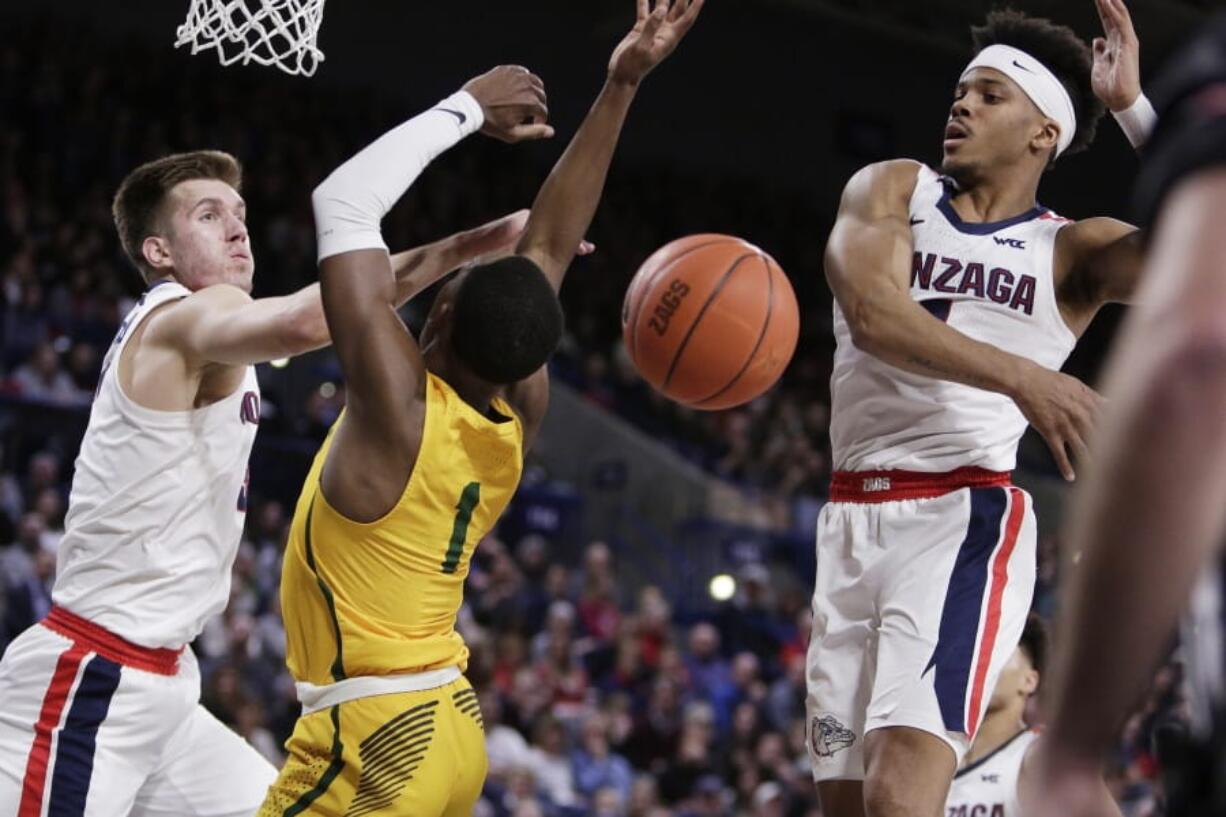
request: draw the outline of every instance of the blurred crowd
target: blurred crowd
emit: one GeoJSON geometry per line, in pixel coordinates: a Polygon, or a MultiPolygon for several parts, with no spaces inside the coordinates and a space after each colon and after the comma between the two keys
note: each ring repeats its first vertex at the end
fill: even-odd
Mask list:
{"type": "MultiPolygon", "coordinates": [[[[284,95],[280,78],[217,74],[178,55],[155,55],[139,44],[106,47],[77,29],[60,27],[0,42],[0,402],[0,647],[47,612],[75,450],[105,350],[140,284],[120,254],[110,218],[110,196],[121,176],[140,162],[179,149],[219,146],[245,160],[259,295],[285,292],[310,280],[315,252],[308,190],[351,151],[406,112],[370,96],[284,95]],[[31,411],[45,423],[34,433],[31,411]]],[[[619,581],[616,545],[594,541],[577,555],[536,534],[505,543],[495,535],[475,555],[460,627],[472,649],[469,674],[480,695],[490,755],[490,776],[478,814],[499,817],[717,817],[813,817],[818,813],[804,748],[804,656],[810,621],[806,596],[775,591],[783,564],[749,564],[741,569],[733,598],[702,610],[678,610],[660,588],[619,581]]],[[[580,263],[565,296],[569,327],[556,374],[586,396],[717,475],[782,498],[821,497],[828,477],[829,298],[814,275],[794,276],[799,297],[810,309],[801,349],[779,390],[734,412],[698,415],[661,399],[638,380],[619,342],[621,293],[636,264],[670,238],[701,230],[736,231],[769,248],[785,269],[812,272],[820,267],[813,226],[828,220],[807,201],[745,183],[699,178],[658,167],[618,167],[591,236],[601,251],[580,263]]],[[[284,634],[277,592],[290,498],[265,496],[252,504],[228,605],[195,643],[205,676],[204,703],[275,763],[298,710],[284,665],[284,634]]],[[[404,247],[510,211],[529,202],[542,173],[527,158],[496,145],[475,142],[438,163],[385,225],[391,246],[404,247]]],[[[1153,739],[1176,704],[1176,668],[1166,669],[1143,712],[1130,721],[1110,781],[1133,815],[1152,814],[1157,795],[1153,739]]],[[[311,439],[325,429],[343,394],[313,390],[305,404],[282,401],[291,416],[279,430],[311,439]]],[[[1053,540],[1044,545],[1039,607],[1051,614],[1056,556],[1053,540]]],[[[810,587],[811,577],[792,576],[792,584],[810,587]]]]}
{"type": "MultiPolygon", "coordinates": [[[[459,627],[471,649],[468,676],[479,692],[491,770],[477,814],[486,817],[812,817],[820,816],[805,749],[804,662],[811,619],[806,594],[777,591],[790,583],[783,564],[748,564],[739,571],[733,598],[702,610],[677,609],[659,588],[649,585],[632,592],[620,574],[615,546],[596,541],[574,556],[538,534],[505,543],[494,533],[475,552],[459,627]]],[[[285,637],[277,589],[288,521],[285,504],[275,500],[254,501],[236,563],[229,606],[210,622],[194,646],[202,666],[204,704],[277,765],[298,710],[292,682],[284,667],[285,637]]],[[[63,531],[65,463],[46,451],[34,454],[20,471],[0,474],[0,497],[8,544],[0,547],[0,648],[49,610],[56,546],[63,531]]],[[[1163,667],[1143,707],[1127,722],[1107,780],[1129,817],[1161,814],[1158,753],[1164,734],[1179,731],[1179,664],[1163,667]]],[[[1042,548],[1038,609],[1051,606],[1057,543],[1049,538],[1042,548]]]]}

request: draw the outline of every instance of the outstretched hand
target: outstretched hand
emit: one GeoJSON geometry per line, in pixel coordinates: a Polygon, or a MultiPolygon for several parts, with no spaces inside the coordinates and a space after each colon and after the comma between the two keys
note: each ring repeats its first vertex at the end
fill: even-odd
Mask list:
{"type": "Polygon", "coordinates": [[[695,22],[704,4],[704,0],[655,0],[654,8],[650,8],[651,0],[637,0],[637,16],[635,25],[615,49],[609,63],[609,79],[636,85],[674,50],[695,22]]]}
{"type": "Polygon", "coordinates": [[[485,120],[482,133],[505,142],[515,142],[553,137],[554,129],[547,124],[548,114],[546,95],[542,80],[522,66],[499,66],[467,82],[462,88],[472,95],[482,107],[485,120]]]}
{"type": "Polygon", "coordinates": [[[1092,87],[1096,96],[1105,103],[1112,112],[1118,112],[1129,108],[1141,94],[1139,59],[1140,44],[1128,10],[1123,0],[1095,0],[1105,36],[1093,39],[1093,50],[1092,87]]]}

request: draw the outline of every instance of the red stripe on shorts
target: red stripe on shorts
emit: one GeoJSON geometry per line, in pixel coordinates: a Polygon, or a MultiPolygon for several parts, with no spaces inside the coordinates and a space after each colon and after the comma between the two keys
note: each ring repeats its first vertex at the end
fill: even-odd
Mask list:
{"type": "Polygon", "coordinates": [[[58,660],[49,686],[44,698],[38,721],[35,727],[35,737],[28,759],[23,784],[22,795],[17,817],[39,817],[41,812],[50,755],[52,733],[59,725],[63,711],[83,658],[89,651],[83,646],[74,643],[58,660]]]}
{"type": "Polygon", "coordinates": [[[1011,504],[1005,528],[1004,540],[992,564],[988,608],[975,673],[967,722],[969,738],[973,739],[979,724],[980,710],[986,681],[999,628],[1003,595],[1008,582],[1008,563],[1017,542],[1025,510],[1025,494],[1016,488],[1010,488],[1011,504]]]}

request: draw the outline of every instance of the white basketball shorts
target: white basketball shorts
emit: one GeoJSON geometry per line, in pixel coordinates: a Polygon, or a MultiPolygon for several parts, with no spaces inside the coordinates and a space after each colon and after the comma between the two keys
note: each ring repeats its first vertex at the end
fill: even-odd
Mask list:
{"type": "Polygon", "coordinates": [[[46,619],[27,630],[11,643],[0,661],[0,817],[171,817],[250,817],[259,807],[277,772],[261,755],[199,705],[200,678],[191,650],[150,649],[134,645],[58,607],[46,619]]]}
{"type": "Polygon", "coordinates": [[[933,734],[950,745],[959,763],[969,748],[1001,670],[1018,643],[1032,600],[1036,570],[1036,529],[1030,496],[1010,483],[1008,475],[968,467],[942,475],[889,471],[835,475],[830,501],[819,514],[812,632],[807,661],[807,738],[815,780],[864,779],[864,735],[882,727],[909,727],[933,734]]]}

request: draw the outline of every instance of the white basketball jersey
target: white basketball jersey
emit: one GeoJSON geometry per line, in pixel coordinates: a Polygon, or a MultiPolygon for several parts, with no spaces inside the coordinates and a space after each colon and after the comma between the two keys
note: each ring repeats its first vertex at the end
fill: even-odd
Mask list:
{"type": "Polygon", "coordinates": [[[53,602],[143,647],[179,648],[197,637],[207,619],[226,607],[232,569],[245,517],[247,464],[259,420],[259,388],[253,367],[248,367],[241,386],[230,396],[204,408],[186,411],[160,411],[139,406],[121,391],[116,365],[133,330],[154,308],[192,293],[177,282],[164,282],[150,289],[124,320],[107,355],[75,469],[63,539],[60,544],[53,602]]]}
{"type": "Polygon", "coordinates": [[[1019,733],[992,753],[959,771],[952,782],[946,805],[946,817],[1023,817],[1017,794],[1021,768],[1027,749],[1040,736],[1036,730],[1027,730],[1019,733]]]}
{"type": "MultiPolygon", "coordinates": [[[[1077,340],[1059,312],[1053,279],[1054,246],[1058,231],[1069,222],[1041,207],[1005,221],[981,224],[962,222],[950,203],[951,183],[927,167],[921,167],[910,205],[914,250],[910,295],[931,313],[965,335],[1054,370],[1059,369],[1077,340]]],[[[836,471],[895,469],[941,473],[969,465],[996,471],[1010,471],[1015,465],[1017,445],[1028,424],[1014,402],[1004,395],[898,369],[856,348],[838,302],[834,306],[834,327],[837,343],[831,384],[832,402],[831,440],[836,471]]]]}

